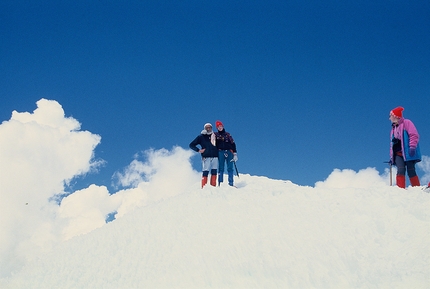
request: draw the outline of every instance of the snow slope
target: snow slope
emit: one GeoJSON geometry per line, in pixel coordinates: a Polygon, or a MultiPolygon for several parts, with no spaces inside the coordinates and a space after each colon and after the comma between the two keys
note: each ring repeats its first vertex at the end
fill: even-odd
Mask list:
{"type": "Polygon", "coordinates": [[[225,186],[199,188],[199,180],[178,195],[149,203],[97,229],[59,244],[51,251],[26,264],[22,270],[0,281],[1,288],[231,288],[429,288],[430,280],[430,195],[419,188],[401,189],[387,185],[374,169],[367,169],[359,172],[335,170],[325,182],[318,183],[313,187],[297,186],[289,181],[275,180],[257,176],[241,175],[236,188],[225,186]]]}

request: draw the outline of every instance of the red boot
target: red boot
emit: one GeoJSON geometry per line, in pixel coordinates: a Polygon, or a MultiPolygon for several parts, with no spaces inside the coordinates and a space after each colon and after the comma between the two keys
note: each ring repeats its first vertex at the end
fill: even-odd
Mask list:
{"type": "Polygon", "coordinates": [[[212,186],[216,186],[216,181],[217,175],[215,174],[216,175],[211,175],[210,182],[210,183],[212,186]]]}
{"type": "Polygon", "coordinates": [[[202,179],[202,189],[207,183],[208,177],[207,176],[203,176],[202,179]]]}
{"type": "Polygon", "coordinates": [[[410,182],[413,187],[416,186],[420,186],[420,182],[418,176],[415,176],[410,178],[410,182]]]}
{"type": "Polygon", "coordinates": [[[403,188],[407,187],[406,186],[406,180],[404,175],[397,175],[396,178],[396,182],[398,187],[403,188]]]}

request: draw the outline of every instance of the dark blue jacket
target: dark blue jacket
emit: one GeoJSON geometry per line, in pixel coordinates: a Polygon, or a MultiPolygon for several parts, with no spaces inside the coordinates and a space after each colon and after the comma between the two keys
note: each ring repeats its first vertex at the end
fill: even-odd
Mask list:
{"type": "Polygon", "coordinates": [[[234,153],[236,153],[236,145],[231,135],[223,129],[222,131],[219,131],[215,133],[216,137],[216,145],[219,151],[220,150],[226,150],[231,151],[234,153]]]}
{"type": "Polygon", "coordinates": [[[217,147],[212,144],[211,141],[211,134],[207,134],[206,130],[203,130],[201,134],[194,139],[189,145],[189,147],[193,150],[197,152],[199,151],[199,149],[196,145],[200,145],[201,149],[205,149],[205,151],[201,154],[203,159],[204,158],[210,157],[214,157],[218,158],[218,151],[217,147]]]}

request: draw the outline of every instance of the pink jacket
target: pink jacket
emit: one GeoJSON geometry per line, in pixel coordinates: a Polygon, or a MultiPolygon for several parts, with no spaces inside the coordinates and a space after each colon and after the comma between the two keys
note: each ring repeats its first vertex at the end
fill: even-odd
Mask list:
{"type": "Polygon", "coordinates": [[[398,125],[392,127],[390,134],[390,139],[391,143],[390,150],[390,157],[393,162],[393,149],[392,151],[393,143],[393,138],[401,139],[403,157],[405,161],[410,161],[412,160],[421,161],[421,155],[419,145],[419,135],[417,130],[413,122],[407,119],[401,118],[398,125]],[[412,156],[410,156],[410,148],[415,148],[415,154],[412,156]]]}

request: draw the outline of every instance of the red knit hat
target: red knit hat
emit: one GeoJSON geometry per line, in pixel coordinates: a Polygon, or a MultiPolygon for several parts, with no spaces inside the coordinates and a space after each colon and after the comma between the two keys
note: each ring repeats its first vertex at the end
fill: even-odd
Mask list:
{"type": "Polygon", "coordinates": [[[390,113],[399,118],[403,117],[402,116],[402,112],[404,109],[404,108],[400,106],[398,107],[397,107],[392,110],[391,111],[390,113]]]}
{"type": "Polygon", "coordinates": [[[216,127],[223,126],[223,123],[221,121],[217,120],[215,124],[216,124],[216,127]]]}

